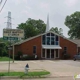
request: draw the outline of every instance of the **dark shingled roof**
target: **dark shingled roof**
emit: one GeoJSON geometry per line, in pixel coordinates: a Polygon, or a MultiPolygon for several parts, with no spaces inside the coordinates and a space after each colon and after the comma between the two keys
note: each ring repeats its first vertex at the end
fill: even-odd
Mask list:
{"type": "Polygon", "coordinates": [[[78,47],[80,47],[80,39],[73,39],[72,41],[76,43],[77,43],[78,47]]]}

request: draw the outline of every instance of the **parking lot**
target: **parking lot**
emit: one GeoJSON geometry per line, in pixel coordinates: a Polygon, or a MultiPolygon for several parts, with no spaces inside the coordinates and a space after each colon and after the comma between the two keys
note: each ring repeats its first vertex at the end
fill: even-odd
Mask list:
{"type": "MultiPolygon", "coordinates": [[[[29,71],[34,71],[43,70],[43,69],[51,72],[51,76],[49,77],[61,77],[66,76],[64,77],[68,76],[68,77],[72,76],[72,77],[77,74],[80,74],[80,61],[66,60],[32,60],[34,61],[30,60],[32,61],[15,61],[14,64],[11,60],[10,65],[10,71],[24,71],[24,68],[27,63],[29,64],[29,69],[30,67],[29,71]]],[[[9,62],[0,62],[0,72],[5,71],[3,72],[8,71],[8,67],[9,63],[8,65],[9,62]]]]}

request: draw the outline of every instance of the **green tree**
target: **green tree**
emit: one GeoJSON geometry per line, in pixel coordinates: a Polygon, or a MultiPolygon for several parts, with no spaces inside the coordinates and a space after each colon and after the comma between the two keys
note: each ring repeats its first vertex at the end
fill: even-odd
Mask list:
{"type": "Polygon", "coordinates": [[[70,38],[74,39],[78,38],[76,39],[80,39],[80,12],[76,11],[78,12],[75,12],[69,16],[70,15],[67,16],[65,20],[65,24],[69,29],[68,34],[70,37],[70,38]]]}
{"type": "Polygon", "coordinates": [[[9,55],[8,54],[8,52],[6,43],[2,42],[0,44],[0,55],[1,57],[9,55]]]}
{"type": "Polygon", "coordinates": [[[24,35],[25,39],[39,34],[44,33],[46,28],[46,24],[43,22],[45,21],[43,21],[39,19],[40,20],[36,20],[29,18],[28,19],[25,23],[23,23],[19,24],[17,28],[20,29],[24,29],[24,35]]]}
{"type": "Polygon", "coordinates": [[[64,34],[63,33],[63,29],[61,28],[58,29],[56,26],[55,28],[53,27],[49,30],[52,31],[60,35],[64,34]]]}

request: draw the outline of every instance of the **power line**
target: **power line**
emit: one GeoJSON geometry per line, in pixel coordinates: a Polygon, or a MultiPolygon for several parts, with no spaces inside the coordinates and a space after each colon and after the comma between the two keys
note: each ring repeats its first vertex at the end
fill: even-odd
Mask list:
{"type": "Polygon", "coordinates": [[[8,0],[5,0],[5,1],[0,11],[1,12],[5,5],[7,1],[8,0]]]}

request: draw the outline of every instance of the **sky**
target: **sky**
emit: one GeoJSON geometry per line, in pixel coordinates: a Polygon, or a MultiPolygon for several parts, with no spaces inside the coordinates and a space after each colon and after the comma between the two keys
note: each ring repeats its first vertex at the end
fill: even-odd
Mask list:
{"type": "MultiPolygon", "coordinates": [[[[7,26],[6,22],[7,22],[8,11],[12,12],[11,13],[12,21],[12,28],[15,29],[16,29],[16,28],[18,25],[19,24],[27,21],[28,18],[31,18],[36,20],[40,19],[44,21],[46,24],[47,22],[47,16],[49,13],[49,25],[51,29],[51,27],[55,27],[62,28],[63,30],[63,34],[65,37],[69,37],[67,34],[69,30],[67,26],[64,25],[66,24],[64,24],[66,16],[70,15],[77,11],[80,11],[80,0],[7,0],[7,1],[3,9],[0,13],[0,37],[4,36],[3,35],[3,29],[7,27],[6,24],[7,26]]],[[[3,0],[2,4],[0,5],[0,9],[1,9],[3,5],[5,0],[3,0]]]]}

